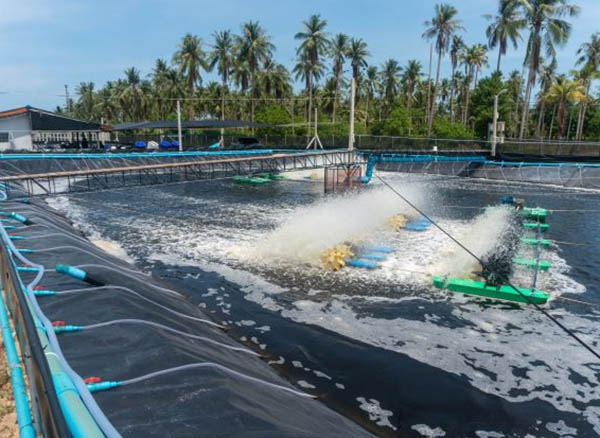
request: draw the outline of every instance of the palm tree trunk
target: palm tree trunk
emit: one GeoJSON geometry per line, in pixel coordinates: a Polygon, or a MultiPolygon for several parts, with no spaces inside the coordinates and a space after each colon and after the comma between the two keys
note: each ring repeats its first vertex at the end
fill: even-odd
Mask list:
{"type": "Polygon", "coordinates": [[[582,105],[580,109],[580,119],[578,122],[578,126],[576,139],[579,141],[582,141],[584,123],[585,121],[585,117],[587,110],[587,96],[589,96],[591,85],[591,80],[587,80],[586,95],[586,100],[583,101],[581,105],[582,105]]]}
{"type": "MultiPolygon", "coordinates": [[[[567,142],[569,139],[572,126],[573,116],[573,109],[575,108],[571,108],[571,109],[569,112],[569,121],[567,129],[567,134],[566,132],[567,138],[567,142]]],[[[577,133],[576,134],[577,136],[577,133]]]]}
{"type": "Polygon", "coordinates": [[[312,80],[311,75],[312,77],[312,72],[309,73],[308,84],[308,104],[307,125],[307,136],[310,136],[311,123],[312,117],[312,80]]]}
{"type": "Polygon", "coordinates": [[[566,123],[565,106],[563,101],[561,100],[559,103],[558,113],[557,116],[559,127],[560,135],[560,139],[563,139],[565,135],[566,129],[566,123]]]}
{"type": "Polygon", "coordinates": [[[428,127],[428,131],[427,136],[430,137],[432,132],[433,119],[435,115],[436,109],[436,102],[440,76],[442,52],[440,47],[438,51],[438,59],[436,76],[436,80],[433,92],[431,103],[429,118],[428,127]]]}
{"type": "Polygon", "coordinates": [[[427,96],[426,109],[426,117],[427,123],[429,120],[430,111],[431,85],[432,68],[433,50],[433,45],[430,45],[429,69],[428,86],[427,96]]]}
{"type": "Polygon", "coordinates": [[[552,138],[553,127],[556,113],[556,103],[553,107],[551,122],[550,126],[548,139],[551,140],[552,138]]]}
{"type": "Polygon", "coordinates": [[[499,44],[499,50],[497,64],[497,70],[496,70],[499,74],[501,65],[502,49],[501,44],[499,44]]]}
{"type": "Polygon", "coordinates": [[[454,106],[455,92],[455,66],[453,65],[452,64],[451,83],[450,109],[451,117],[451,123],[455,123],[455,110],[454,106]]]}
{"type": "Polygon", "coordinates": [[[535,80],[535,72],[532,66],[529,67],[529,73],[526,90],[523,106],[519,139],[521,140],[524,138],[528,120],[529,106],[529,101],[533,84],[535,80]]]}
{"type": "Polygon", "coordinates": [[[336,108],[338,99],[339,79],[340,78],[336,78],[335,85],[334,100],[333,102],[332,121],[335,126],[336,120],[336,108]]]}
{"type": "Polygon", "coordinates": [[[545,102],[543,99],[540,104],[540,110],[536,131],[536,135],[537,137],[541,137],[543,133],[542,129],[544,116],[545,116],[545,102]]]}
{"type": "Polygon", "coordinates": [[[367,129],[369,125],[369,105],[370,101],[369,92],[367,89],[366,98],[366,106],[365,125],[367,129]]]}

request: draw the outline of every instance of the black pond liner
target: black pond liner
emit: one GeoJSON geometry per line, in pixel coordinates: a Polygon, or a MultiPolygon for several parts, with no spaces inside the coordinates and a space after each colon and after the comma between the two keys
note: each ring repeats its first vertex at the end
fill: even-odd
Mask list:
{"type": "MultiPolygon", "coordinates": [[[[123,437],[302,437],[358,437],[371,435],[355,423],[327,407],[317,399],[307,398],[278,388],[242,378],[212,366],[179,371],[93,394],[101,409],[123,437]]],[[[18,234],[29,239],[17,243],[34,251],[63,246],[53,251],[25,254],[30,261],[44,265],[46,270],[40,285],[42,289],[59,292],[74,289],[90,289],[67,294],[37,297],[41,308],[51,321],[65,321],[68,325],[84,326],[120,319],[135,319],[147,321],[234,347],[249,348],[236,342],[220,328],[177,315],[121,288],[129,288],[144,297],[181,314],[203,319],[212,318],[185,298],[186,290],[180,290],[181,297],[159,290],[155,286],[172,289],[171,285],[160,282],[139,272],[132,273],[135,267],[72,235],[82,236],[62,217],[45,206],[30,204],[15,208],[24,215],[35,218],[36,225],[20,227],[18,234]],[[55,272],[54,267],[58,264],[72,265],[95,264],[100,266],[82,268],[92,277],[106,285],[100,288],[55,272]]],[[[240,351],[235,351],[201,340],[194,339],[150,325],[124,322],[87,330],[59,334],[58,339],[64,354],[71,367],[82,377],[99,377],[104,381],[122,381],[169,368],[195,363],[211,362],[265,382],[302,392],[302,388],[295,388],[279,375],[262,358],[240,351]]],[[[35,274],[21,273],[24,282],[28,283],[35,274]]]]}

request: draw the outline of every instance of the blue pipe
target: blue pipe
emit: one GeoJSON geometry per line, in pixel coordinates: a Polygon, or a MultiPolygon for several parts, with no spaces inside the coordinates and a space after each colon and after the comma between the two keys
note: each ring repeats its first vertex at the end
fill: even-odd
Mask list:
{"type": "Polygon", "coordinates": [[[369,246],[365,248],[365,249],[372,252],[391,253],[392,253],[396,251],[394,248],[379,246],[369,246]]]}
{"type": "Polygon", "coordinates": [[[35,431],[33,427],[27,396],[27,392],[14,341],[12,335],[5,304],[3,298],[1,291],[0,293],[0,323],[7,361],[9,367],[14,399],[20,438],[35,438],[35,431]]]}
{"type": "MultiPolygon", "coordinates": [[[[38,336],[48,364],[53,381],[54,388],[62,411],[69,429],[72,433],[74,438],[104,438],[104,435],[97,424],[93,420],[90,413],[82,402],[81,397],[73,382],[68,374],[64,372],[56,354],[53,350],[48,339],[46,329],[31,307],[32,305],[26,292],[27,290],[20,277],[17,277],[22,292],[25,296],[27,300],[28,310],[32,313],[38,336]]],[[[16,264],[11,256],[10,260],[13,266],[16,270],[16,264]]]]}
{"type": "Polygon", "coordinates": [[[104,159],[125,158],[129,159],[142,158],[184,157],[220,156],[243,155],[241,156],[264,155],[269,155],[274,152],[270,148],[263,150],[243,150],[237,151],[233,150],[223,151],[207,151],[185,152],[165,152],[143,153],[102,153],[92,154],[88,153],[76,154],[58,154],[54,153],[46,154],[0,154],[0,160],[24,160],[47,159],[104,159]]]}
{"type": "Polygon", "coordinates": [[[347,266],[348,266],[367,269],[374,269],[378,267],[377,263],[356,259],[346,259],[345,262],[347,266]]]}
{"type": "Polygon", "coordinates": [[[85,271],[79,268],[72,266],[58,264],[55,269],[57,273],[60,273],[82,281],[84,281],[95,286],[103,286],[104,284],[103,282],[91,276],[85,271]]]}

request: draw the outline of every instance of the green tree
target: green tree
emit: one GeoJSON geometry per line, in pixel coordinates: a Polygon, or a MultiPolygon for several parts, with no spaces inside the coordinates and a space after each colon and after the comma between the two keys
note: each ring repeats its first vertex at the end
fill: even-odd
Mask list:
{"type": "Polygon", "coordinates": [[[559,134],[561,139],[565,137],[567,127],[566,122],[567,104],[570,103],[583,102],[586,98],[585,87],[578,81],[569,80],[565,75],[560,75],[555,82],[550,88],[544,97],[547,101],[558,105],[556,116],[559,127],[559,134]]]}
{"type": "MultiPolygon", "coordinates": [[[[285,125],[291,123],[291,118],[287,111],[279,105],[272,104],[258,109],[256,115],[256,121],[259,123],[271,125],[285,125]]],[[[284,136],[287,128],[279,126],[273,126],[271,127],[261,128],[257,131],[258,135],[271,135],[284,136]]]]}
{"type": "Polygon", "coordinates": [[[233,61],[233,39],[229,30],[225,30],[220,32],[215,32],[213,35],[214,42],[213,49],[210,54],[210,58],[209,69],[212,70],[216,67],[221,79],[221,119],[225,120],[225,96],[227,91],[228,83],[231,72],[233,61]]]}
{"type": "Polygon", "coordinates": [[[348,44],[349,40],[348,36],[342,33],[338,33],[333,39],[331,43],[331,54],[333,61],[333,65],[332,70],[335,90],[332,108],[332,120],[335,125],[336,122],[336,114],[339,92],[339,87],[345,59],[348,53],[348,44]]]}
{"type": "MultiPolygon", "coordinates": [[[[503,91],[507,89],[507,85],[503,82],[501,72],[494,72],[491,76],[481,79],[477,87],[473,90],[471,102],[473,118],[474,134],[480,138],[486,138],[488,133],[488,124],[493,121],[493,115],[494,97],[503,91]]],[[[509,93],[505,93],[499,95],[498,109],[500,121],[505,121],[509,130],[512,105],[512,99],[509,93]]]]}
{"type": "Polygon", "coordinates": [[[494,16],[490,14],[483,15],[487,20],[492,21],[486,30],[486,35],[488,39],[488,44],[491,49],[498,47],[497,72],[500,72],[501,58],[506,54],[509,42],[513,44],[514,48],[517,49],[519,40],[521,39],[520,32],[525,26],[526,22],[519,9],[519,4],[513,0],[499,0],[498,14],[494,16]]]}
{"type": "MultiPolygon", "coordinates": [[[[577,61],[577,65],[583,65],[580,74],[586,89],[586,94],[589,95],[591,86],[593,80],[598,78],[598,71],[600,67],[600,33],[596,33],[592,35],[590,42],[583,43],[577,53],[579,57],[577,61]]],[[[581,106],[578,118],[576,139],[581,141],[583,132],[583,126],[586,115],[588,102],[586,99],[581,106]]]]}
{"type": "Polygon", "coordinates": [[[579,13],[579,7],[574,4],[567,3],[567,0],[514,0],[522,7],[530,33],[526,52],[525,63],[529,69],[521,120],[519,138],[523,140],[528,122],[529,104],[532,89],[536,81],[536,76],[541,63],[541,53],[543,47],[548,58],[554,59],[556,54],[556,46],[563,46],[569,38],[571,30],[571,24],[562,18],[566,16],[574,17],[579,13]]]}
{"type": "MultiPolygon", "coordinates": [[[[187,84],[188,96],[193,98],[195,94],[195,88],[197,84],[201,83],[201,79],[200,68],[206,68],[205,58],[205,54],[201,47],[201,41],[198,37],[188,33],[184,36],[173,57],[173,62],[179,69],[179,73],[183,75],[187,84]]],[[[188,107],[190,120],[194,118],[194,105],[189,103],[188,107]]]]}
{"type": "Polygon", "coordinates": [[[428,102],[429,107],[428,136],[431,135],[432,126],[435,113],[435,107],[440,79],[441,63],[442,58],[449,48],[452,36],[460,30],[464,30],[459,20],[456,19],[457,11],[454,7],[448,4],[438,4],[435,8],[435,14],[432,20],[425,22],[426,30],[423,34],[423,38],[430,40],[435,40],[435,45],[438,57],[437,65],[436,80],[432,97],[431,102],[428,102]]]}

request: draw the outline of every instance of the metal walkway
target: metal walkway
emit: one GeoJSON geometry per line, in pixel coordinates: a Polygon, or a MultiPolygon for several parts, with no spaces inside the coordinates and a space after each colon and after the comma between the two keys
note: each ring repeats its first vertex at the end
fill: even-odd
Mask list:
{"type": "Polygon", "coordinates": [[[333,165],[348,164],[363,160],[360,156],[344,150],[305,153],[275,154],[218,159],[199,160],[154,164],[132,165],[127,166],[39,173],[29,173],[6,176],[0,176],[0,183],[5,185],[10,197],[11,187],[19,187],[21,196],[24,190],[28,196],[44,196],[76,192],[86,192],[146,185],[166,184],[179,182],[228,178],[241,175],[249,175],[265,172],[282,172],[307,169],[315,169],[333,165]]]}

